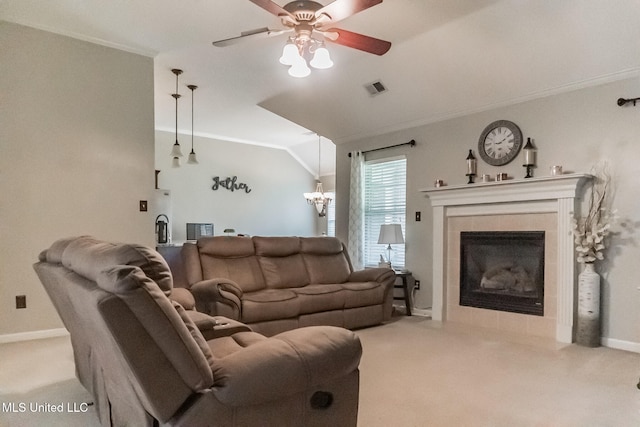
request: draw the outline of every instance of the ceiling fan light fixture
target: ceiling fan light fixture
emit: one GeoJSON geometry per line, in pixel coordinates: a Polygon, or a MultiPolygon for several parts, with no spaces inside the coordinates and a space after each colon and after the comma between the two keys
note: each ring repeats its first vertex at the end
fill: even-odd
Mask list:
{"type": "Polygon", "coordinates": [[[329,51],[325,48],[324,43],[317,48],[311,61],[310,62],[311,66],[317,69],[326,69],[331,68],[334,64],[330,57],[329,51]]]}
{"type": "Polygon", "coordinates": [[[310,68],[307,66],[306,61],[301,57],[297,57],[299,58],[291,66],[288,71],[288,74],[293,77],[299,78],[303,78],[309,76],[311,72],[310,68]]]}
{"type": "Polygon", "coordinates": [[[292,40],[289,40],[283,49],[282,55],[279,60],[281,64],[289,66],[293,65],[298,59],[300,57],[297,46],[293,42],[292,40]]]}

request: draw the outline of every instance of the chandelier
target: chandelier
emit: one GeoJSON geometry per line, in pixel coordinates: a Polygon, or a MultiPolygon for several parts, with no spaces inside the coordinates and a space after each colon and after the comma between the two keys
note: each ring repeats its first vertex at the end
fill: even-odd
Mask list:
{"type": "Polygon", "coordinates": [[[320,152],[321,148],[321,138],[318,134],[318,180],[315,191],[310,193],[304,193],[304,197],[309,205],[315,206],[320,218],[326,216],[327,210],[328,205],[331,203],[332,199],[329,195],[324,192],[322,184],[319,179],[320,175],[320,164],[321,156],[320,152]]]}
{"type": "Polygon", "coordinates": [[[288,72],[291,76],[300,78],[309,76],[311,72],[306,60],[310,57],[309,63],[313,68],[320,69],[327,69],[333,67],[333,62],[323,40],[319,40],[311,37],[311,31],[305,31],[299,29],[294,36],[289,37],[279,61],[282,64],[290,67],[288,72]]]}

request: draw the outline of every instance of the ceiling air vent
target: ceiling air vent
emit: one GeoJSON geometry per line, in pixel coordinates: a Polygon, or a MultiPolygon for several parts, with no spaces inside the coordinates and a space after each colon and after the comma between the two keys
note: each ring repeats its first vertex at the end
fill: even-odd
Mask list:
{"type": "Polygon", "coordinates": [[[376,81],[365,85],[365,88],[370,95],[373,96],[378,95],[382,93],[387,91],[387,89],[383,84],[381,81],[376,81]]]}

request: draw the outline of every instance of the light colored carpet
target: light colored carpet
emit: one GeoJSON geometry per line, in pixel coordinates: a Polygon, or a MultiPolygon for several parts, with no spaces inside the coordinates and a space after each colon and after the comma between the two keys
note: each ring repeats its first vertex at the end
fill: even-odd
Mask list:
{"type": "MultiPolygon", "coordinates": [[[[564,346],[548,340],[534,339],[452,324],[443,324],[415,316],[394,318],[389,324],[358,331],[364,350],[361,366],[359,427],[417,426],[581,426],[640,426],[640,391],[636,387],[640,370],[640,354],[605,348],[586,348],[573,345],[564,346]]],[[[69,339],[65,337],[0,345],[0,425],[5,426],[98,426],[93,406],[85,413],[38,413],[6,411],[7,403],[41,403],[75,405],[90,401],[90,397],[75,379],[69,339]]]]}

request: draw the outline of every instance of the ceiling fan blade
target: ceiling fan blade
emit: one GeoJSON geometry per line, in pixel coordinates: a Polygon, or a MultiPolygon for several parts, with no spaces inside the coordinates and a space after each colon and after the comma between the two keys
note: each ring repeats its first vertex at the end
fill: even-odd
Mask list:
{"type": "Polygon", "coordinates": [[[322,33],[327,39],[337,44],[360,50],[377,55],[383,55],[391,48],[391,42],[386,41],[341,29],[335,28],[330,28],[332,29],[323,30],[322,33]]]}
{"type": "Polygon", "coordinates": [[[384,0],[336,0],[320,9],[316,13],[316,18],[320,21],[324,21],[323,15],[328,17],[332,24],[352,16],[352,15],[381,3],[384,0]]]}
{"type": "Polygon", "coordinates": [[[273,30],[265,27],[263,28],[242,32],[240,36],[230,38],[216,41],[212,42],[213,45],[217,47],[224,47],[246,41],[273,36],[281,34],[291,30],[273,30]]]}
{"type": "Polygon", "coordinates": [[[277,4],[270,0],[248,0],[272,14],[288,21],[294,23],[296,22],[296,18],[289,12],[277,4]]]}

